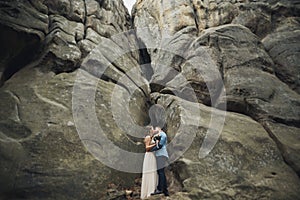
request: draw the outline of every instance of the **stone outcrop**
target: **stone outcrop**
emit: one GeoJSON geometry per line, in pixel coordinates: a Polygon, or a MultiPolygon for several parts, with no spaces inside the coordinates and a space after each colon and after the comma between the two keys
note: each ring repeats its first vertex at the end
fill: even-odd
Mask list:
{"type": "MultiPolygon", "coordinates": [[[[168,148],[172,160],[181,149],[185,149],[185,145],[190,138],[194,138],[189,148],[180,159],[173,163],[173,167],[183,187],[184,191],[188,192],[187,196],[193,199],[284,199],[297,199],[299,194],[297,189],[300,185],[300,181],[296,173],[285,163],[275,142],[270,138],[268,133],[261,124],[246,116],[234,113],[220,111],[203,105],[186,101],[171,95],[161,95],[153,95],[157,103],[169,108],[167,112],[168,123],[166,127],[172,140],[168,148]],[[199,158],[199,151],[205,143],[205,138],[209,137],[209,130],[217,128],[212,124],[224,123],[220,137],[213,150],[205,158],[199,158]],[[227,115],[224,122],[215,116],[227,115]],[[287,190],[285,192],[281,191],[284,186],[287,190]]],[[[281,137],[280,140],[283,144],[283,148],[287,148],[287,154],[297,156],[295,152],[298,149],[285,144],[293,144],[289,141],[294,133],[292,129],[288,134],[288,137],[281,137]]],[[[277,132],[280,132],[279,127],[277,132]]]]}
{"type": "MultiPolygon", "coordinates": [[[[81,141],[77,133],[74,119],[83,121],[83,117],[89,116],[82,112],[77,112],[71,102],[74,97],[73,86],[78,72],[56,74],[52,73],[42,73],[37,69],[24,69],[6,83],[1,90],[1,128],[1,193],[4,199],[12,199],[24,197],[34,199],[52,198],[67,199],[71,198],[84,199],[96,199],[106,196],[106,188],[108,184],[113,182],[129,187],[127,183],[134,182],[135,174],[127,175],[107,167],[94,157],[82,144],[89,145],[94,145],[92,138],[85,138],[81,134],[81,141]],[[73,119],[72,113],[79,116],[73,119]]],[[[111,101],[111,95],[114,90],[118,90],[119,99],[125,99],[122,95],[126,94],[126,90],[111,83],[99,80],[96,90],[96,100],[95,105],[97,109],[96,114],[108,137],[124,149],[138,150],[139,146],[129,139],[115,123],[113,115],[109,109],[111,101]]],[[[95,86],[87,83],[83,87],[87,90],[93,90],[95,86]]],[[[80,97],[90,101],[88,97],[80,95],[80,97]]],[[[110,149],[112,154],[116,153],[110,149]]]]}
{"type": "Polygon", "coordinates": [[[264,45],[270,56],[274,62],[274,70],[277,76],[280,80],[288,85],[295,91],[299,94],[300,93],[299,88],[299,73],[300,75],[299,68],[300,70],[299,63],[299,50],[300,42],[299,40],[300,36],[299,29],[300,31],[299,18],[295,17],[288,17],[280,22],[274,32],[271,33],[265,37],[262,41],[264,45]]]}
{"type": "Polygon", "coordinates": [[[126,199],[126,195],[138,199],[139,192],[125,193],[137,187],[140,174],[133,174],[142,168],[142,156],[128,159],[126,152],[144,152],[142,141],[143,133],[142,127],[150,122],[148,112],[152,104],[160,104],[165,108],[167,133],[169,137],[170,166],[167,171],[172,199],[299,199],[300,178],[299,137],[300,112],[299,65],[299,2],[291,0],[247,1],[240,0],[212,1],[181,0],[171,1],[137,0],[131,17],[121,1],[103,0],[22,0],[16,1],[2,0],[0,4],[0,40],[2,47],[0,54],[0,195],[1,199],[126,199]]]}
{"type": "Polygon", "coordinates": [[[56,73],[73,71],[80,67],[81,61],[90,51],[96,47],[102,37],[109,37],[117,33],[128,30],[130,26],[129,15],[122,2],[116,1],[103,1],[99,2],[92,0],[85,1],[81,0],[72,1],[64,0],[57,0],[55,1],[2,1],[0,5],[1,9],[1,32],[5,50],[2,57],[2,63],[0,68],[3,82],[25,65],[29,63],[35,55],[35,60],[40,60],[39,65],[45,65],[44,69],[50,66],[50,70],[56,73]],[[117,9],[120,12],[112,12],[117,9]],[[16,59],[21,63],[16,63],[16,59]]]}
{"type": "MultiPolygon", "coordinates": [[[[146,81],[135,71],[134,76],[126,75],[126,71],[138,65],[138,52],[131,52],[127,55],[119,55],[118,60],[106,60],[106,55],[99,55],[92,58],[96,68],[113,61],[115,65],[106,65],[106,73],[101,74],[101,69],[94,71],[87,65],[81,66],[93,75],[87,76],[80,88],[85,91],[95,91],[96,100],[73,92],[75,83],[81,83],[77,76],[83,71],[78,69],[82,63],[90,63],[91,59],[87,57],[88,53],[97,47],[101,41],[107,41],[107,45],[116,44],[105,49],[113,52],[118,44],[109,39],[113,35],[128,30],[130,26],[129,14],[121,1],[104,1],[84,0],[70,1],[58,1],[1,1],[0,5],[1,27],[1,39],[4,45],[1,54],[1,66],[2,86],[0,90],[1,115],[0,120],[0,163],[0,199],[16,199],[20,198],[35,199],[101,199],[106,198],[108,184],[115,184],[119,188],[130,187],[138,175],[121,172],[108,167],[95,158],[93,153],[103,153],[96,140],[89,137],[84,139],[84,132],[80,138],[76,129],[75,119],[81,123],[91,114],[75,110],[85,104],[71,104],[74,97],[85,102],[94,100],[95,113],[105,131],[107,137],[122,148],[131,151],[143,151],[143,147],[127,136],[114,120],[114,113],[110,110],[112,102],[111,98],[122,99],[133,98],[128,109],[135,121],[143,126],[148,116],[142,113],[146,110],[147,102],[145,94],[149,93],[146,81]],[[125,83],[131,80],[131,88],[124,83],[117,83],[122,76],[125,83]],[[89,80],[97,80],[97,85],[89,85],[89,80]],[[90,149],[99,149],[95,152],[90,149]]],[[[118,153],[109,148],[109,154],[114,155],[118,153]]],[[[137,160],[136,167],[141,166],[142,162],[137,160]]],[[[134,41],[134,35],[127,39],[134,41]]],[[[125,102],[119,101],[120,105],[125,102]]]]}
{"type": "MultiPolygon", "coordinates": [[[[299,2],[291,1],[183,1],[142,1],[137,1],[133,14],[138,39],[144,44],[151,59],[151,66],[153,75],[150,81],[151,90],[158,93],[156,97],[158,103],[163,98],[164,94],[170,94],[192,102],[197,102],[224,110],[226,104],[226,109],[249,116],[261,124],[267,137],[272,138],[283,158],[280,162],[285,162],[299,175],[298,159],[299,129],[299,105],[300,99],[298,89],[299,71],[298,56],[299,39],[298,35],[299,27],[299,2]]],[[[213,189],[206,188],[197,194],[190,196],[196,198],[244,198],[248,199],[263,198],[258,196],[254,197],[256,192],[252,191],[250,196],[239,196],[238,189],[232,189],[233,193],[220,194],[213,196],[213,189]]],[[[177,116],[170,107],[171,99],[161,104],[168,108],[170,118],[167,124],[169,134],[178,132],[171,127],[177,127],[173,122],[177,116]]],[[[198,166],[194,168],[182,180],[184,185],[185,181],[191,179],[197,183],[204,179],[193,179],[198,173],[201,178],[207,173],[198,166]]],[[[296,196],[284,197],[278,194],[276,198],[297,198],[296,196]]],[[[198,132],[188,128],[188,132],[198,132]]],[[[198,162],[207,162],[198,158],[198,162]]],[[[239,139],[243,136],[235,136],[239,139]]],[[[249,129],[248,134],[252,133],[249,129]]],[[[191,161],[187,163],[195,163],[191,161]]]]}

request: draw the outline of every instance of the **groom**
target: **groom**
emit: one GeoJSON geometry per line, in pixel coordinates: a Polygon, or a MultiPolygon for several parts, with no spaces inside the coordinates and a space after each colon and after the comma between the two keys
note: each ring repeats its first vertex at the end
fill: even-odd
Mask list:
{"type": "Polygon", "coordinates": [[[165,196],[169,196],[169,193],[167,187],[167,182],[164,170],[167,163],[168,157],[168,153],[166,148],[167,140],[167,136],[165,132],[161,130],[161,128],[156,126],[155,131],[158,132],[158,136],[159,134],[157,145],[151,149],[151,151],[155,151],[155,153],[157,164],[157,171],[159,180],[158,181],[157,189],[150,195],[162,194],[163,192],[165,196]]]}

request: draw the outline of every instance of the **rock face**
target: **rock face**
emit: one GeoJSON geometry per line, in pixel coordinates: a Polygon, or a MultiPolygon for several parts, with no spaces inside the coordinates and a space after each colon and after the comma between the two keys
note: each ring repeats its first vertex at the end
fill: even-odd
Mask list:
{"type": "MultiPolygon", "coordinates": [[[[0,199],[126,199],[125,189],[133,187],[135,180],[142,165],[142,156],[127,159],[128,152],[144,152],[142,141],[142,127],[150,123],[148,112],[152,104],[161,104],[165,109],[166,127],[169,138],[168,147],[171,165],[167,171],[172,199],[300,199],[300,164],[299,149],[300,139],[299,50],[300,46],[299,27],[300,1],[291,0],[249,1],[212,1],[181,0],[171,1],[137,0],[131,17],[121,1],[73,0],[43,0],[17,1],[1,0],[0,5],[0,39],[1,45],[0,60],[0,199]]],[[[138,192],[133,191],[133,198],[138,199],[138,192]]]]}
{"type": "MultiPolygon", "coordinates": [[[[0,125],[0,186],[0,199],[107,199],[107,188],[109,184],[114,184],[120,189],[131,186],[138,175],[121,172],[108,167],[94,157],[89,146],[95,147],[95,142],[89,138],[79,137],[75,125],[75,119],[82,122],[89,114],[76,110],[80,105],[71,104],[75,94],[73,90],[75,82],[79,82],[78,75],[81,63],[89,63],[91,59],[85,56],[103,40],[112,42],[109,38],[113,35],[128,30],[130,26],[129,14],[121,1],[101,1],[87,0],[67,1],[63,0],[53,1],[44,1],[1,1],[0,5],[1,27],[1,39],[4,49],[1,53],[1,74],[3,86],[0,91],[1,112],[0,125]]],[[[113,65],[107,66],[107,72],[101,75],[100,70],[94,71],[87,64],[83,67],[92,74],[80,87],[85,91],[95,91],[96,100],[82,95],[77,96],[79,100],[94,102],[96,116],[108,137],[122,148],[134,151],[139,151],[143,150],[142,146],[130,139],[114,121],[114,117],[110,108],[112,94],[118,93],[114,98],[125,99],[129,91],[125,84],[116,84],[121,77],[125,76],[125,72],[134,66],[138,66],[138,52],[133,52],[126,57],[126,55],[113,65]],[[97,85],[88,85],[89,81],[97,75],[103,80],[96,78],[97,85]]],[[[132,83],[132,89],[135,93],[129,109],[132,110],[132,116],[137,123],[143,123],[148,120],[144,112],[147,100],[144,94],[150,94],[145,80],[140,75],[140,79],[132,77],[135,82],[144,82],[140,88],[132,83]]],[[[104,65],[105,56],[97,54],[92,60],[104,65]]],[[[118,44],[105,48],[112,53],[118,44]]],[[[140,166],[141,160],[135,165],[140,166]]],[[[117,153],[111,150],[112,154],[117,153]]]]}
{"type": "MultiPolygon", "coordinates": [[[[171,95],[160,95],[155,97],[158,103],[169,108],[167,119],[171,122],[167,126],[168,133],[173,139],[169,146],[169,152],[177,152],[187,144],[186,139],[190,137],[194,138],[190,148],[185,152],[183,157],[176,161],[173,165],[175,172],[183,186],[183,188],[191,199],[297,199],[299,194],[298,189],[300,185],[300,180],[293,170],[285,163],[275,142],[270,138],[268,133],[261,125],[250,118],[243,115],[221,111],[186,101],[171,95]],[[222,120],[211,117],[214,116],[221,116],[226,114],[226,117],[220,137],[214,148],[206,157],[199,159],[199,149],[204,143],[204,138],[207,137],[209,130],[216,127],[210,125],[213,119],[222,124],[222,120]],[[284,186],[288,190],[285,192],[280,191],[284,186]],[[197,115],[197,111],[202,114],[197,115]],[[176,133],[175,137],[171,133],[176,133]]],[[[171,160],[173,156],[177,156],[172,153],[171,160]]]]}
{"type": "Polygon", "coordinates": [[[179,120],[178,102],[170,97],[166,98],[164,94],[170,94],[192,102],[197,102],[210,106],[222,109],[226,106],[227,110],[236,112],[250,117],[261,124],[260,132],[246,121],[239,123],[236,115],[232,120],[237,122],[236,128],[228,128],[233,132],[227,136],[226,130],[231,117],[226,117],[224,128],[216,145],[211,153],[203,159],[197,158],[197,147],[201,147],[201,142],[196,145],[191,147],[178,163],[178,177],[182,176],[183,190],[187,190],[191,199],[264,199],[298,198],[299,192],[292,186],[291,196],[268,191],[280,191],[281,178],[276,180],[278,173],[274,172],[270,177],[264,169],[273,169],[282,164],[287,167],[285,171],[290,171],[294,181],[298,186],[299,167],[298,169],[299,133],[299,74],[298,49],[300,45],[299,32],[299,1],[212,1],[148,1],[142,0],[137,2],[133,14],[138,39],[145,45],[150,56],[153,75],[150,81],[151,91],[158,92],[155,96],[156,100],[167,108],[168,116],[167,128],[169,133],[183,134],[192,133],[199,137],[202,142],[205,137],[201,125],[197,124],[198,129],[187,128],[183,131],[177,130],[178,124],[188,124],[190,120],[197,117],[196,113],[187,119],[179,120]],[[246,142],[241,142],[243,137],[254,137],[261,146],[253,148],[262,152],[272,146],[276,149],[278,157],[282,156],[283,160],[268,158],[262,159],[270,163],[258,169],[245,165],[249,159],[249,163],[259,166],[257,158],[254,154],[244,152],[243,148],[252,149],[245,146],[252,140],[244,138],[246,142]],[[234,136],[237,140],[230,145],[233,151],[239,151],[252,158],[236,158],[238,152],[230,153],[229,149],[225,150],[226,143],[233,140],[227,139],[235,132],[239,135],[234,136]],[[254,179],[243,173],[244,168],[250,175],[252,170],[256,171],[254,179]],[[242,182],[237,183],[229,182],[236,177],[242,177],[242,182]],[[237,172],[242,172],[241,176],[232,171],[233,166],[237,167],[237,172]],[[261,138],[262,136],[273,140],[272,144],[261,138]],[[245,123],[249,129],[242,134],[246,127],[239,129],[245,123]],[[223,168],[217,162],[229,166],[223,168]],[[233,156],[222,155],[223,151],[233,156]],[[237,188],[245,186],[243,192],[237,188]],[[217,171],[224,169],[232,172],[217,171]],[[265,187],[261,192],[259,187],[265,187]],[[256,183],[252,182],[256,178],[256,183]],[[239,165],[238,160],[242,161],[239,165]]]}

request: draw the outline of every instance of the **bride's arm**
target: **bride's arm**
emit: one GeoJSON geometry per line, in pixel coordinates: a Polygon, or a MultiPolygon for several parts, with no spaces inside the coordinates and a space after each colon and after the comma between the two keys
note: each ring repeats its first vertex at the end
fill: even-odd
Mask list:
{"type": "Polygon", "coordinates": [[[145,147],[146,151],[150,151],[155,145],[156,147],[156,144],[150,144],[151,140],[151,138],[150,137],[146,137],[144,141],[145,145],[145,147]]]}

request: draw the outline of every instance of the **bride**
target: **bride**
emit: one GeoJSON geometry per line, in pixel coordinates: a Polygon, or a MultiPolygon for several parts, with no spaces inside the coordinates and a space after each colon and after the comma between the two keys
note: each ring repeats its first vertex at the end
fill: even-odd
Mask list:
{"type": "Polygon", "coordinates": [[[155,189],[157,185],[157,171],[156,158],[154,153],[149,151],[156,145],[153,139],[154,131],[152,126],[148,126],[146,127],[147,129],[146,136],[144,140],[145,148],[146,152],[144,158],[143,165],[143,169],[141,189],[141,199],[144,199],[150,196],[153,191],[155,191],[155,189]]]}

